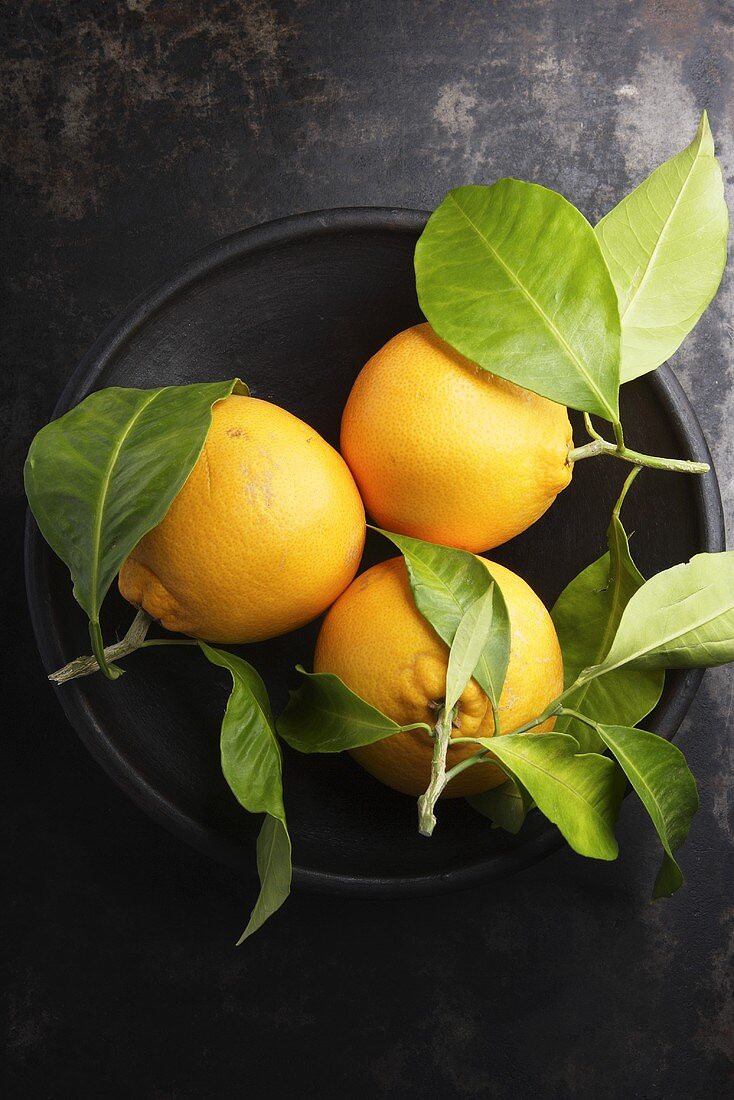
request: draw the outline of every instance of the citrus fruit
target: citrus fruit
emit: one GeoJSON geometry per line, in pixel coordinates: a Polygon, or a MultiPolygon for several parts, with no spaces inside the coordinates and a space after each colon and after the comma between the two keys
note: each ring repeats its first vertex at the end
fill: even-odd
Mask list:
{"type": "Polygon", "coordinates": [[[566,462],[573,435],[566,408],[489,373],[456,352],[424,323],[397,334],[367,362],[356,380],[343,413],[340,447],[359,487],[367,512],[383,528],[433,542],[479,552],[500,545],[537,521],[571,479],[572,467],[566,462]]]}
{"type": "MultiPolygon", "coordinates": [[[[400,725],[422,722],[434,725],[438,707],[444,696],[448,649],[415,606],[402,556],[379,564],[357,577],[328,612],[316,643],[314,670],[338,675],[348,687],[400,725]]],[[[486,563],[505,598],[511,623],[511,653],[499,707],[500,727],[505,733],[535,718],[563,689],[563,662],[555,630],[546,608],[527,583],[511,571],[493,562],[486,563]]],[[[426,789],[430,776],[433,742],[426,730],[410,730],[352,751],[357,761],[383,783],[406,794],[419,795],[426,789]]],[[[475,681],[471,679],[459,702],[459,729],[453,736],[493,737],[494,725],[490,703],[475,681]]],[[[448,796],[475,794],[498,785],[507,778],[495,764],[483,763],[466,769],[451,781],[445,792],[448,796]]],[[[479,750],[477,745],[451,745],[446,759],[449,767],[479,750]]],[[[553,718],[537,728],[539,733],[553,728],[553,718]]]]}
{"type": "Polygon", "coordinates": [[[351,581],[359,564],[365,536],[364,510],[355,483],[341,456],[308,425],[277,405],[254,398],[234,395],[214,405],[211,425],[202,453],[163,521],[142,539],[124,563],[119,576],[120,591],[127,600],[146,611],[168,629],[215,642],[249,642],[274,636],[304,625],[328,607],[351,581]]]}

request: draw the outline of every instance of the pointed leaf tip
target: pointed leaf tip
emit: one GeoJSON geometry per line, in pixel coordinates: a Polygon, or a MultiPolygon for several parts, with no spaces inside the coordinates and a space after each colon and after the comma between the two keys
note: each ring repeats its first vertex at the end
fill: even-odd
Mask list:
{"type": "Polygon", "coordinates": [[[620,323],[614,287],[593,231],[584,216],[560,194],[539,185],[505,177],[490,186],[464,186],[451,191],[430,217],[415,249],[416,286],[420,305],[433,330],[459,352],[483,368],[550,399],[615,421],[618,414],[620,323]]]}
{"type": "Polygon", "coordinates": [[[617,292],[622,332],[621,379],[623,383],[657,368],[675,352],[702,314],[717,291],[726,262],[728,220],[721,169],[714,155],[714,145],[707,114],[703,112],[694,138],[687,147],[658,167],[597,224],[595,231],[617,292]]]}
{"type": "Polygon", "coordinates": [[[699,150],[702,155],[713,156],[715,152],[714,140],[706,109],[704,109],[702,113],[694,140],[694,145],[697,141],[699,150]]]}

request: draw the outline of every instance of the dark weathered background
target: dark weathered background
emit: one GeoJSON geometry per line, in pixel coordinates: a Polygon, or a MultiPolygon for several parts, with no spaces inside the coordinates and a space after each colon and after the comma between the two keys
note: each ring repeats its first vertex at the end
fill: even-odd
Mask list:
{"type": "MultiPolygon", "coordinates": [[[[4,5],[7,32],[2,91],[4,321],[1,390],[3,759],[2,802],[9,840],[5,864],[11,887],[3,945],[11,967],[3,992],[8,1015],[7,1096],[80,1098],[375,1097],[717,1097],[729,1094],[734,1051],[732,671],[710,673],[679,738],[699,779],[703,806],[683,855],[687,887],[669,903],[646,904],[658,849],[641,812],[630,802],[622,810],[620,862],[600,866],[563,852],[516,878],[467,893],[413,902],[356,902],[300,894],[245,949],[232,950],[253,890],[174,840],[135,809],[94,764],[66,724],[41,671],[28,628],[21,563],[21,461],[33,432],[45,421],[68,374],[97,333],[131,297],[202,245],[235,229],[295,211],[341,205],[433,206],[450,185],[512,174],[561,189],[593,220],[653,167],[691,140],[700,109],[707,106],[729,182],[734,168],[734,12],[727,0],[413,2],[194,2],[27,2],[4,5]]],[[[710,437],[730,516],[734,505],[732,279],[675,362],[710,437]]]]}

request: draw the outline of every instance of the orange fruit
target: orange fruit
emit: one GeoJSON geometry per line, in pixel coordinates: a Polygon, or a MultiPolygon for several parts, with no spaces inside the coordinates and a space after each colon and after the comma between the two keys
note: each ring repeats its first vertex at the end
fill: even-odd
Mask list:
{"type": "Polygon", "coordinates": [[[256,398],[234,395],[214,405],[211,425],[202,453],[162,522],[143,537],[124,563],[119,576],[120,591],[127,600],[146,611],[168,629],[212,641],[237,643],[269,638],[301,626],[323,612],[349,584],[359,565],[365,536],[364,509],[357,489],[343,458],[308,425],[280,407],[256,398]]]}
{"type": "MultiPolygon", "coordinates": [[[[356,578],[328,612],[316,643],[314,670],[336,674],[351,689],[400,725],[422,722],[435,724],[438,705],[444,698],[448,648],[415,607],[402,556],[374,566],[356,578]]],[[[563,661],[554,626],[544,605],[525,581],[498,563],[486,562],[507,603],[511,627],[511,650],[507,673],[499,704],[500,727],[504,734],[538,716],[563,690],[563,661]]],[[[423,729],[401,732],[351,753],[358,762],[383,783],[406,794],[419,795],[426,789],[430,776],[433,741],[423,729]]],[[[471,679],[459,702],[459,729],[453,736],[494,736],[494,724],[490,703],[476,682],[471,679]]],[[[507,778],[495,764],[483,763],[468,768],[451,781],[444,794],[450,797],[478,793],[498,785],[507,778]]],[[[447,753],[448,768],[477,751],[478,746],[452,745],[447,753]]],[[[538,733],[553,729],[553,718],[537,728],[538,733]]]]}
{"type": "Polygon", "coordinates": [[[566,408],[489,373],[456,352],[424,323],[399,333],[369,360],[356,380],[343,414],[340,447],[359,487],[367,512],[383,528],[433,542],[479,552],[500,545],[537,521],[571,479],[572,467],[566,462],[573,435],[566,408]]]}

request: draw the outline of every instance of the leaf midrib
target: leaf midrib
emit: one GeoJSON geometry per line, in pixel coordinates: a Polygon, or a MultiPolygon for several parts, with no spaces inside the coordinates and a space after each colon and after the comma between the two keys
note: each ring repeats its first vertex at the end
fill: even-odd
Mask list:
{"type": "MultiPolygon", "coordinates": [[[[415,558],[430,576],[440,583],[442,589],[452,600],[459,612],[464,614],[464,608],[452,590],[447,584],[440,574],[434,571],[428,563],[423,559],[414,554],[415,558]]],[[[489,579],[487,584],[491,583],[491,579],[489,579]]]]}
{"type": "MultiPolygon", "coordinates": [[[[611,645],[616,628],[613,634],[610,628],[612,619],[611,613],[607,618],[601,643],[597,650],[597,659],[590,664],[594,665],[602,661],[611,645]],[[612,633],[612,638],[608,637],[612,633]]],[[[622,567],[621,556],[618,556],[616,569],[613,582],[615,586],[613,594],[613,609],[616,604],[621,586],[621,579],[622,567]]],[[[582,686],[574,697],[574,701],[580,706],[587,696],[590,688],[594,681],[589,681],[582,686]]],[[[612,570],[612,552],[610,546],[609,550],[610,564],[610,573],[612,570]]],[[[580,666],[577,672],[581,672],[584,666],[580,666]]],[[[619,541],[617,536],[615,544],[619,541]]]]}
{"type": "MultiPolygon", "coordinates": [[[[351,716],[350,714],[349,719],[350,723],[364,729],[371,730],[385,730],[386,726],[373,723],[363,718],[351,716]]],[[[341,720],[344,716],[343,712],[335,709],[333,710],[327,707],[317,705],[313,707],[314,713],[319,713],[329,719],[341,720]]],[[[401,732],[404,728],[385,716],[385,721],[391,724],[387,727],[389,733],[394,733],[401,732]]]]}
{"type": "MultiPolygon", "coordinates": [[[[267,734],[271,742],[271,749],[274,749],[277,778],[281,785],[281,805],[282,803],[282,756],[280,747],[273,724],[272,717],[265,711],[256,694],[249,685],[245,676],[240,672],[237,662],[247,663],[240,658],[233,657],[229,660],[223,659],[221,651],[216,648],[200,641],[200,646],[211,663],[228,671],[232,679],[232,688],[225,712],[225,719],[229,711],[235,690],[238,686],[248,694],[261,718],[267,734]],[[219,659],[213,660],[210,653],[215,655],[219,659]]],[[[242,798],[233,790],[236,798],[243,805],[242,798]]],[[[281,820],[269,810],[265,810],[271,816],[281,820]]]]}
{"type": "Polygon", "coordinates": [[[700,160],[700,149],[701,141],[693,157],[687,173],[668,215],[665,220],[655,245],[651,252],[641,278],[634,292],[628,301],[623,311],[620,312],[620,319],[623,323],[635,303],[651,272],[655,258],[662,245],[664,239],[683,195],[700,160]]]}
{"type": "Polygon", "coordinates": [[[605,673],[633,662],[639,657],[652,652],[685,635],[697,630],[734,610],[734,602],[713,613],[709,614],[682,630],[678,630],[658,640],[654,644],[639,649],[629,656],[620,661],[607,667],[600,666],[605,673]]]}
{"type": "MultiPolygon", "coordinates": [[[[492,699],[496,702],[494,685],[490,669],[484,651],[492,628],[494,616],[494,606],[493,602],[495,582],[491,579],[489,587],[476,601],[489,599],[488,620],[485,632],[485,640],[480,650],[478,658],[463,685],[456,699],[452,700],[450,706],[448,700],[446,703],[447,709],[451,709],[461,698],[469,682],[475,676],[477,669],[481,668],[490,686],[492,699]]],[[[474,605],[470,605],[461,620],[457,629],[455,640],[458,639],[459,633],[466,618],[473,609],[474,605]]],[[[453,645],[449,655],[448,668],[451,669],[453,645]]],[[[476,630],[481,619],[478,617],[474,625],[476,630]]],[[[448,686],[448,669],[447,670],[447,688],[448,686]]]]}
{"type": "MultiPolygon", "coordinates": [[[[429,576],[439,584],[442,591],[450,597],[456,608],[460,613],[460,617],[464,615],[465,609],[452,589],[440,574],[434,570],[427,558],[421,556],[412,549],[403,549],[401,542],[396,540],[391,533],[381,528],[375,528],[392,542],[403,556],[406,562],[406,566],[410,574],[414,574],[415,570],[413,562],[417,563],[429,576]]],[[[430,587],[423,581],[416,578],[416,584],[426,588],[430,592],[430,587]]],[[[487,569],[487,587],[495,582],[487,569]]],[[[476,598],[480,598],[488,588],[484,588],[476,598]]],[[[466,552],[471,557],[476,557],[469,552],[466,552]]]]}
{"type": "MultiPolygon", "coordinates": [[[[400,544],[391,539],[404,556],[410,576],[414,578],[415,570],[410,559],[415,560],[425,572],[439,584],[443,592],[450,597],[461,616],[465,613],[465,608],[439,573],[435,572],[427,560],[411,551],[404,551],[400,544]]],[[[483,652],[477,667],[486,673],[486,679],[490,687],[489,698],[495,705],[498,701],[498,695],[492,674],[483,652]]],[[[480,598],[496,583],[489,570],[483,567],[487,577],[487,585],[476,599],[480,598]]],[[[436,625],[428,619],[436,632],[449,647],[452,643],[441,635],[436,625]]],[[[417,583],[431,591],[423,580],[416,580],[417,583]]],[[[392,537],[387,533],[383,531],[388,537],[392,537]]],[[[413,584],[411,578],[411,589],[413,584]]]]}
{"type": "Polygon", "coordinates": [[[100,550],[104,508],[109,490],[113,472],[125,441],[145,410],[160,396],[164,389],[158,388],[150,396],[138,409],[130,419],[112,452],[102,481],[97,506],[97,514],[93,531],[93,548],[92,569],[90,579],[90,589],[92,597],[93,609],[92,618],[96,618],[99,608],[97,600],[97,590],[99,582],[100,550]]]}
{"type": "MultiPolygon", "coordinates": [[[[263,924],[268,917],[281,906],[277,905],[275,909],[265,901],[263,890],[269,876],[276,846],[277,830],[272,832],[265,866],[260,880],[261,884],[261,889],[247,925],[237,944],[240,944],[263,924]],[[264,916],[262,920],[258,919],[264,910],[264,916]],[[251,928],[254,922],[255,927],[251,928]]],[[[282,827],[291,847],[286,823],[284,819],[268,812],[266,815],[282,827]]],[[[279,902],[282,906],[285,897],[279,902]]]]}
{"type": "MultiPolygon", "coordinates": [[[[267,879],[271,868],[278,835],[277,828],[272,831],[270,846],[269,844],[267,859],[262,880],[262,886],[267,879]]],[[[268,812],[268,816],[280,826],[287,836],[287,827],[284,819],[274,814],[268,812]]]]}
{"type": "MultiPolygon", "coordinates": [[[[486,676],[486,681],[490,687],[489,698],[493,703],[497,703],[497,694],[491,670],[483,651],[476,667],[480,669],[486,676]]],[[[463,613],[464,609],[462,605],[452,591],[438,574],[434,572],[429,566],[425,566],[427,572],[433,577],[440,582],[445,592],[451,597],[459,611],[463,613]]],[[[488,573],[490,578],[488,588],[477,598],[481,598],[495,582],[488,573]]],[[[423,564],[423,559],[417,559],[423,564]]],[[[432,624],[435,630],[438,629],[432,624]]],[[[474,677],[476,680],[476,673],[474,677]]]]}
{"type": "Polygon", "coordinates": [[[615,419],[614,412],[593,378],[583,363],[578,357],[561,332],[542,308],[537,301],[513,271],[505,262],[489,240],[456,200],[451,192],[448,197],[452,200],[456,207],[508,276],[525,297],[554,336],[570,360],[584,377],[604,408],[609,412],[611,421],[615,419]]]}
{"type": "MultiPolygon", "coordinates": [[[[553,780],[574,795],[577,801],[581,802],[588,807],[603,825],[605,829],[608,829],[608,825],[595,805],[591,802],[576,788],[570,785],[557,774],[546,769],[536,762],[529,759],[516,752],[515,753],[503,743],[502,750],[515,759],[521,761],[547,777],[553,780]]],[[[494,751],[494,746],[492,746],[490,751],[494,751]]]]}
{"type": "Polygon", "coordinates": [[[672,851],[662,808],[655,793],[646,781],[638,768],[623,749],[614,739],[610,738],[611,744],[603,738],[622,766],[625,773],[639,796],[641,786],[649,795],[659,819],[659,823],[653,820],[658,835],[668,855],[672,857],[672,851]],[[639,787],[635,786],[631,773],[638,779],[639,787]]]}
{"type": "Polygon", "coordinates": [[[276,749],[279,760],[280,758],[280,749],[273,725],[272,717],[264,710],[255,693],[250,687],[246,680],[239,672],[235,672],[228,664],[226,667],[232,676],[233,680],[233,686],[240,685],[244,691],[248,693],[254,702],[256,708],[261,717],[266,730],[276,749]]]}

